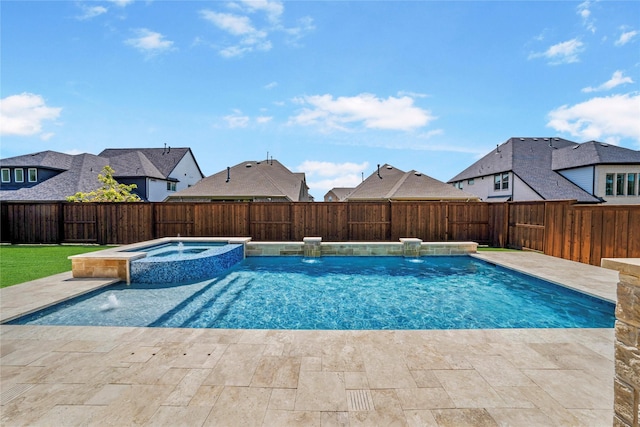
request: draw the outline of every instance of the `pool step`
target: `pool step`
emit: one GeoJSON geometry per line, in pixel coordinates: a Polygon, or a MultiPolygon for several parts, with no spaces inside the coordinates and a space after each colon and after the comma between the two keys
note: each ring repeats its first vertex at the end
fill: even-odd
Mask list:
{"type": "Polygon", "coordinates": [[[199,318],[206,316],[208,321],[213,318],[214,320],[227,310],[229,305],[238,297],[240,293],[250,285],[251,280],[242,279],[234,273],[219,280],[214,280],[208,285],[185,300],[180,303],[176,307],[164,314],[147,326],[152,327],[189,327],[199,318]]]}

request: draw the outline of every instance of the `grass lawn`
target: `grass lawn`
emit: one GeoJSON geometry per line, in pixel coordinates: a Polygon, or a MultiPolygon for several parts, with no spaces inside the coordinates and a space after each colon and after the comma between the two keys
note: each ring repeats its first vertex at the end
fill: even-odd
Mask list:
{"type": "Polygon", "coordinates": [[[105,249],[109,246],[72,246],[50,245],[0,245],[0,288],[1,288],[71,270],[71,260],[67,259],[68,256],[105,249]]]}

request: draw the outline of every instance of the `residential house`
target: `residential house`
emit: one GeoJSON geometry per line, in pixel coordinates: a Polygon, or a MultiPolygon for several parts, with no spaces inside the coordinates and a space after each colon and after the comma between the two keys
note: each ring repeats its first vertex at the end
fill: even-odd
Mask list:
{"type": "Polygon", "coordinates": [[[575,200],[580,203],[600,203],[625,204],[640,203],[639,187],[640,171],[640,152],[595,141],[586,142],[582,144],[560,138],[527,138],[513,137],[448,181],[458,188],[474,194],[486,201],[575,200]]]}
{"type": "Polygon", "coordinates": [[[345,201],[347,197],[356,187],[335,187],[325,194],[324,199],[325,202],[330,202],[345,201]]]}
{"type": "Polygon", "coordinates": [[[180,148],[164,147],[166,148],[122,149],[106,149],[98,156],[110,158],[111,166],[116,172],[116,179],[121,183],[136,184],[138,193],[143,200],[154,201],[163,201],[170,195],[194,185],[205,177],[200,168],[190,148],[180,148]]]}
{"type": "Polygon", "coordinates": [[[168,196],[167,201],[194,201],[199,202],[222,201],[288,202],[306,202],[313,201],[313,197],[309,194],[305,174],[292,172],[278,161],[272,159],[261,161],[245,161],[205,178],[191,187],[168,196]]]}
{"type": "MultiPolygon", "coordinates": [[[[349,192],[343,200],[348,202],[353,201],[379,201],[383,200],[396,201],[480,201],[477,196],[459,189],[414,170],[405,172],[390,165],[386,164],[382,166],[378,165],[377,169],[359,185],[349,192]]],[[[335,193],[335,189],[326,194],[335,193]]]]}
{"type": "Polygon", "coordinates": [[[203,176],[189,148],[124,149],[104,150],[100,155],[86,154],[71,155],[50,150],[0,160],[0,201],[62,201],[78,192],[89,192],[95,190],[100,184],[97,177],[107,165],[114,169],[114,177],[120,184],[136,184],[137,188],[132,191],[147,201],[160,201],[165,199],[167,195],[193,184],[200,180],[203,176]]]}

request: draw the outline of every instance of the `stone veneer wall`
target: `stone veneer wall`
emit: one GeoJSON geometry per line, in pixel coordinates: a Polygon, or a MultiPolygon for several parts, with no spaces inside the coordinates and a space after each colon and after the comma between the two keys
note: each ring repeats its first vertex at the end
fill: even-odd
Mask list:
{"type": "Polygon", "coordinates": [[[404,238],[397,242],[322,242],[321,237],[305,237],[303,242],[247,242],[245,246],[245,253],[246,257],[255,256],[277,256],[294,255],[311,257],[326,256],[404,256],[413,257],[433,255],[462,255],[477,252],[477,242],[423,242],[419,239],[413,238],[404,238]]]}
{"type": "Polygon", "coordinates": [[[602,259],[601,266],[619,271],[619,280],[617,288],[617,296],[615,334],[615,368],[614,391],[614,418],[613,423],[614,427],[631,426],[635,427],[639,426],[640,400],[640,259],[602,259]]]}

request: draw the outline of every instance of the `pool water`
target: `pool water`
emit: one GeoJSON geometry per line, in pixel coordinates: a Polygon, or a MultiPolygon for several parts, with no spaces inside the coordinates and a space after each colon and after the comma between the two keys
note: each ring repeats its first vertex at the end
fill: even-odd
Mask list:
{"type": "Polygon", "coordinates": [[[614,304],[466,256],[409,258],[397,257],[325,257],[313,259],[298,257],[249,257],[213,279],[194,283],[172,284],[117,284],[24,317],[10,323],[27,324],[136,326],[200,328],[373,330],[386,329],[478,329],[501,328],[612,328],[614,324],[614,304]]]}

